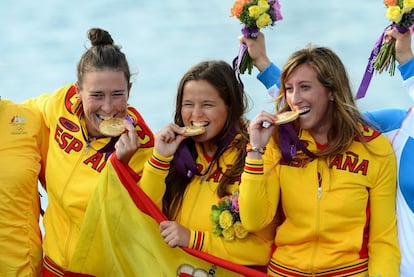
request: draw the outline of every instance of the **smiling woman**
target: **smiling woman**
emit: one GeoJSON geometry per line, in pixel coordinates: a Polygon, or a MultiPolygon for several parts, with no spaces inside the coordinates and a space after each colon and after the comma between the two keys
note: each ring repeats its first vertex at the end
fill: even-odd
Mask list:
{"type": "MultiPolygon", "coordinates": [[[[143,175],[139,184],[143,189],[165,213],[169,219],[160,223],[161,236],[170,247],[180,246],[200,250],[238,264],[253,266],[262,266],[267,264],[272,240],[273,224],[262,230],[237,237],[230,235],[243,228],[237,224],[226,224],[226,232],[217,232],[216,224],[211,219],[214,212],[211,208],[219,203],[221,198],[237,194],[246,153],[247,138],[245,113],[249,105],[243,88],[243,84],[239,83],[231,66],[224,61],[211,60],[198,63],[189,69],[181,79],[177,90],[174,123],[169,124],[156,134],[153,155],[145,166],[143,175]],[[201,126],[206,130],[203,134],[190,137],[185,136],[186,126],[201,126]],[[230,234],[223,237],[223,233],[230,234]]],[[[234,219],[227,217],[229,222],[234,219]]]]}
{"type": "Polygon", "coordinates": [[[77,98],[82,102],[85,121],[89,138],[101,138],[106,136],[100,132],[99,126],[103,120],[114,118],[114,117],[123,119],[126,115],[127,111],[127,104],[129,93],[130,84],[126,82],[126,77],[122,71],[111,69],[103,69],[97,68],[93,71],[89,72],[83,76],[83,74],[79,74],[82,79],[77,84],[77,98]]]}
{"type": "Polygon", "coordinates": [[[46,185],[48,196],[48,203],[43,221],[45,232],[44,247],[44,276],[55,276],[56,272],[63,273],[67,267],[72,255],[79,236],[79,230],[92,193],[106,165],[108,159],[118,145],[122,145],[122,157],[124,162],[128,163],[137,174],[141,173],[144,161],[150,157],[153,141],[153,135],[137,110],[127,105],[131,86],[130,81],[130,71],[125,55],[113,41],[109,33],[101,29],[95,28],[89,30],[88,35],[92,45],[82,56],[78,64],[78,80],[76,84],[71,84],[60,88],[51,94],[44,94],[27,102],[34,108],[39,109],[50,131],[49,144],[46,161],[46,185]],[[125,132],[114,137],[107,135],[100,131],[99,126],[106,119],[123,121],[125,132]],[[124,120],[127,116],[130,120],[124,120]]]}
{"type": "MultiPolygon", "coordinates": [[[[268,264],[268,274],[272,276],[302,276],[323,274],[329,272],[336,276],[348,274],[355,276],[398,276],[400,255],[398,248],[395,208],[396,190],[396,165],[394,152],[388,140],[376,130],[366,124],[355,104],[346,70],[336,53],[326,47],[310,45],[294,52],[283,66],[280,76],[280,88],[275,100],[277,111],[298,111],[300,116],[292,123],[292,133],[287,133],[294,141],[285,144],[286,130],[274,123],[278,116],[264,111],[260,112],[249,124],[250,143],[255,147],[267,151],[252,151],[247,153],[245,170],[241,176],[239,199],[240,218],[248,231],[260,230],[272,222],[275,215],[282,214],[283,221],[278,228],[274,239],[275,249],[268,264]],[[296,149],[296,141],[304,146],[296,149]],[[263,122],[268,122],[268,126],[263,126],[263,122]],[[343,237],[349,238],[344,242],[343,237]]],[[[267,72],[275,84],[278,78],[267,72]]]]}

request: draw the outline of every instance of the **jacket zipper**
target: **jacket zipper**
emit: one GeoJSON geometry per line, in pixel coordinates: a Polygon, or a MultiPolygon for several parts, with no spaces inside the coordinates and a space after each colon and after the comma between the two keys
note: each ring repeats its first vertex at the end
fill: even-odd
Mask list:
{"type": "MultiPolygon", "coordinates": [[[[66,261],[69,255],[69,246],[72,239],[72,228],[70,224],[68,226],[68,237],[65,243],[64,251],[65,257],[65,265],[61,265],[64,266],[66,268],[68,265],[69,261],[66,261]]],[[[83,151],[83,155],[81,155],[73,168],[72,173],[75,172],[83,158],[86,156],[89,151],[90,146],[91,147],[89,143],[87,141],[85,149],[83,151]]],[[[69,180],[71,178],[69,178],[66,183],[64,190],[62,191],[61,200],[60,198],[61,203],[63,202],[63,198],[65,194],[65,192],[68,186],[69,180]]],[[[71,174],[68,176],[72,176],[72,174],[71,174]]]]}
{"type": "MultiPolygon", "coordinates": [[[[314,270],[313,266],[319,241],[319,237],[320,219],[320,202],[322,195],[322,176],[320,172],[318,172],[317,175],[318,184],[317,191],[317,210],[316,214],[315,231],[315,244],[313,253],[310,266],[310,272],[314,272],[314,270]]],[[[313,273],[312,276],[314,276],[313,273]]]]}

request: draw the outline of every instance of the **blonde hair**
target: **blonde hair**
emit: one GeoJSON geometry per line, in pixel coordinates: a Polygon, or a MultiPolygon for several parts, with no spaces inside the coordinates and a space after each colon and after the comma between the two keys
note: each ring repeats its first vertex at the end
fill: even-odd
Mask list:
{"type": "Polygon", "coordinates": [[[333,51],[328,48],[315,46],[308,44],[305,48],[297,51],[292,54],[287,61],[284,66],[281,73],[281,83],[279,93],[275,100],[276,108],[277,112],[291,110],[286,102],[285,87],[286,80],[295,68],[302,64],[306,64],[314,70],[320,83],[331,91],[333,96],[333,112],[332,125],[328,133],[329,146],[325,149],[317,153],[318,156],[332,156],[343,152],[350,147],[355,137],[358,137],[361,142],[365,144],[364,137],[362,133],[361,125],[364,125],[364,120],[355,103],[346,69],[338,56],[333,51]]]}

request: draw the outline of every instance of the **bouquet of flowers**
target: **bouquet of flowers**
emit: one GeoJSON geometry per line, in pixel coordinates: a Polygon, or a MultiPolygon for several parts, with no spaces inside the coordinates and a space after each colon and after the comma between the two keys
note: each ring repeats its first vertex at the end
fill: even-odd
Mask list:
{"type": "Polygon", "coordinates": [[[212,233],[217,236],[223,236],[225,240],[234,240],[235,238],[242,239],[246,237],[248,233],[244,228],[240,220],[239,212],[238,199],[238,193],[234,193],[231,195],[225,196],[220,199],[217,205],[212,205],[212,212],[210,217],[214,224],[212,233]]]}
{"type": "MultiPolygon", "coordinates": [[[[408,31],[414,22],[414,0],[384,0],[384,4],[387,6],[386,16],[389,20],[393,22],[390,26],[395,27],[400,33],[404,33],[408,31]]],[[[391,39],[386,41],[383,40],[377,56],[375,58],[373,62],[373,66],[375,70],[381,73],[384,69],[388,71],[391,76],[393,76],[395,72],[396,61],[395,44],[395,39],[391,39]]]]}
{"type": "MultiPolygon", "coordinates": [[[[231,16],[237,17],[244,26],[241,31],[244,36],[250,38],[256,38],[260,29],[269,26],[274,26],[274,23],[283,19],[280,10],[280,4],[278,0],[235,0],[233,7],[231,9],[231,16]]],[[[239,48],[239,53],[234,62],[235,68],[239,73],[243,74],[247,68],[250,75],[253,67],[252,60],[247,51],[247,46],[243,44],[239,48]]]]}

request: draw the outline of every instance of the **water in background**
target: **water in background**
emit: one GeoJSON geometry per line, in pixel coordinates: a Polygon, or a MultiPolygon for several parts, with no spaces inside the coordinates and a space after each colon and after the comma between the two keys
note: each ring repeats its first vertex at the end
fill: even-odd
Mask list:
{"type": "MultiPolygon", "coordinates": [[[[45,0],[41,1],[17,0],[0,2],[0,38],[0,96],[18,101],[52,91],[61,86],[76,81],[76,64],[88,43],[86,32],[90,27],[101,27],[109,31],[117,44],[121,45],[129,60],[131,69],[135,73],[130,103],[138,108],[152,129],[156,131],[171,121],[175,103],[174,98],[179,79],[190,66],[204,59],[221,59],[231,62],[238,50],[238,38],[241,26],[237,19],[229,16],[233,0],[192,1],[188,0],[160,1],[115,0],[83,1],[78,0],[64,1],[45,0]]],[[[283,64],[290,53],[311,43],[330,47],[341,57],[346,66],[355,91],[357,90],[373,46],[383,29],[389,24],[385,16],[385,8],[381,0],[318,1],[280,0],[284,19],[271,29],[265,29],[269,57],[279,65],[283,64]]],[[[408,107],[411,102],[401,84],[401,78],[398,73],[392,78],[386,73],[374,76],[366,98],[357,102],[363,110],[387,107],[408,107]]],[[[242,75],[247,92],[255,100],[248,117],[252,118],[260,109],[272,111],[273,107],[265,89],[255,78],[257,70],[251,75],[242,75]]]]}
{"type": "MultiPolygon", "coordinates": [[[[222,59],[230,63],[237,53],[241,25],[237,19],[229,16],[233,0],[211,0],[207,1],[179,0],[169,1],[113,0],[86,1],[76,0],[65,1],[47,0],[37,1],[16,0],[0,2],[0,96],[17,101],[36,96],[44,92],[51,92],[61,86],[76,81],[76,65],[85,48],[89,46],[86,33],[90,27],[100,27],[109,31],[116,43],[122,46],[134,75],[130,103],[138,108],[151,128],[156,131],[172,121],[176,89],[179,79],[190,66],[204,59],[222,59]]],[[[389,23],[385,17],[385,9],[382,0],[315,1],[293,0],[280,0],[284,19],[271,29],[265,29],[268,53],[276,64],[281,65],[292,52],[310,43],[330,47],[341,57],[347,69],[355,92],[361,81],[372,47],[382,31],[389,23]]],[[[406,91],[401,85],[401,78],[398,73],[392,78],[386,73],[374,76],[366,98],[357,101],[362,110],[386,107],[408,107],[411,103],[406,91]]],[[[273,107],[264,87],[255,78],[257,71],[252,74],[242,76],[248,94],[253,100],[248,117],[252,118],[261,109],[272,111],[273,107]]]]}
{"type": "MultiPolygon", "coordinates": [[[[0,2],[0,96],[17,101],[36,96],[44,92],[51,92],[63,85],[76,81],[76,65],[85,48],[90,46],[85,33],[92,27],[100,27],[109,31],[117,44],[121,45],[128,58],[131,69],[134,73],[130,103],[138,108],[151,128],[156,131],[172,121],[176,88],[181,77],[190,66],[204,59],[222,59],[230,63],[238,52],[238,38],[241,26],[237,19],[229,16],[233,0],[215,0],[203,1],[181,0],[168,1],[110,0],[89,1],[73,0],[68,1],[44,0],[38,1],[16,0],[0,2]]],[[[385,8],[380,0],[319,1],[281,0],[283,18],[273,29],[264,29],[269,55],[276,64],[282,65],[291,53],[309,43],[330,47],[341,57],[346,67],[355,92],[362,78],[373,45],[385,27],[389,24],[385,17],[385,8]]],[[[402,85],[398,71],[394,78],[385,73],[374,76],[366,98],[357,102],[362,110],[389,107],[407,108],[412,103],[402,85]]],[[[247,92],[253,101],[248,117],[252,118],[261,109],[273,111],[273,106],[265,89],[256,79],[257,70],[251,75],[242,75],[247,92]]],[[[43,207],[47,206],[47,195],[41,190],[43,207]]]]}

